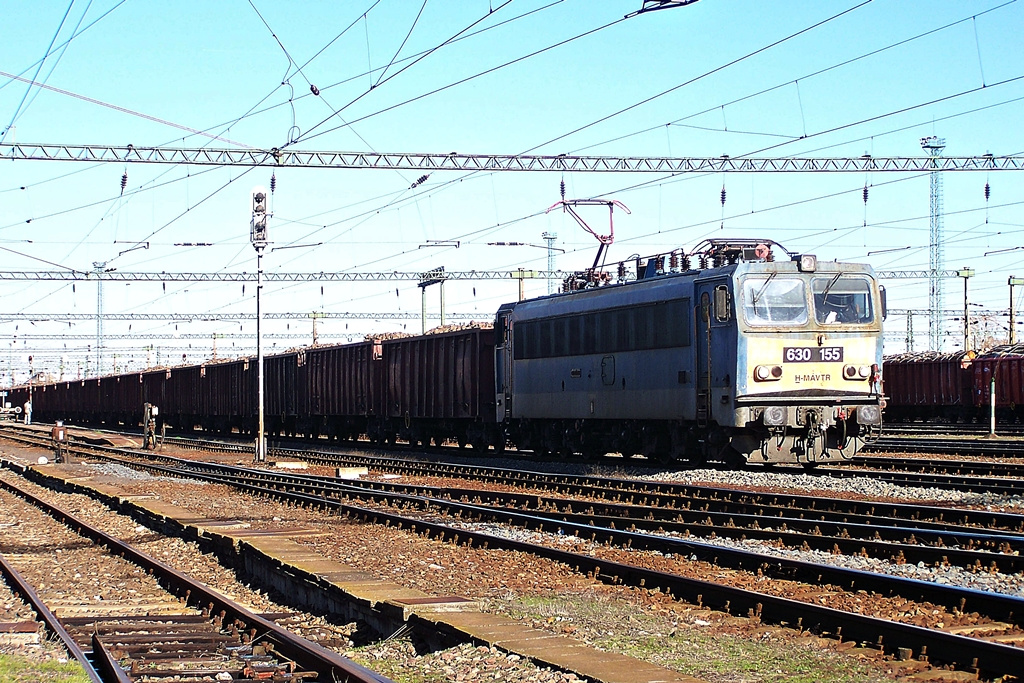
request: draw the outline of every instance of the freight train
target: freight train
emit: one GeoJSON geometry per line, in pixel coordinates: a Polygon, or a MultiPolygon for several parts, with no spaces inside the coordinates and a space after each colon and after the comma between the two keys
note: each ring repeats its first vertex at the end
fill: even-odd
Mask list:
{"type": "Polygon", "coordinates": [[[972,351],[949,353],[925,352],[896,355],[884,359],[885,392],[887,397],[886,420],[894,422],[931,421],[962,423],[987,422],[991,417],[993,384],[994,380],[996,418],[1003,423],[1024,423],[1024,344],[998,346],[981,354],[972,351]]]}
{"type": "MultiPolygon", "coordinates": [[[[820,261],[806,253],[775,261],[772,240],[708,240],[692,252],[637,260],[637,279],[616,283],[603,273],[588,272],[565,283],[571,291],[500,306],[493,325],[418,336],[370,339],[360,343],[306,348],[265,358],[265,423],[269,433],[418,444],[453,442],[482,451],[502,451],[508,446],[567,457],[615,452],[664,460],[815,464],[849,459],[880,432],[883,294],[869,265],[820,261]]],[[[252,358],[48,384],[32,387],[36,419],[137,426],[144,402],[159,406],[158,420],[177,431],[256,433],[256,367],[252,358]]],[[[27,398],[28,386],[15,388],[15,405],[27,398]]]]}

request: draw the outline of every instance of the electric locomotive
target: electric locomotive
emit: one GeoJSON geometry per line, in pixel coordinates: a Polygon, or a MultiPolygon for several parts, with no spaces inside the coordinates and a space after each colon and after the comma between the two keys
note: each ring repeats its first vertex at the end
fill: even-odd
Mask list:
{"type": "Polygon", "coordinates": [[[722,460],[732,463],[800,463],[807,466],[850,458],[881,430],[882,320],[885,312],[884,293],[868,265],[817,261],[813,255],[791,255],[791,261],[773,261],[772,240],[709,240],[687,256],[671,258],[678,267],[665,269],[663,258],[649,258],[634,281],[507,304],[498,309],[495,325],[496,416],[510,442],[539,452],[595,454],[609,450],[669,460],[722,460]]]}

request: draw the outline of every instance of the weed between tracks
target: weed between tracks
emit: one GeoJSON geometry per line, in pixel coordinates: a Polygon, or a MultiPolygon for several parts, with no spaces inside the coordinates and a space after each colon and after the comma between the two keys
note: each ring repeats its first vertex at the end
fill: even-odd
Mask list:
{"type": "Polygon", "coordinates": [[[53,661],[41,662],[22,656],[0,654],[0,681],[7,683],[88,683],[89,679],[80,665],[73,661],[69,662],[59,662],[53,661]]]}
{"type": "Polygon", "coordinates": [[[488,608],[546,630],[565,633],[598,648],[621,653],[715,683],[766,683],[784,680],[790,683],[862,683],[893,680],[874,666],[835,651],[833,643],[812,637],[803,637],[742,619],[732,619],[721,614],[704,611],[679,612],[669,611],[654,613],[620,601],[604,599],[597,595],[570,595],[551,597],[524,597],[489,601],[488,608]]]}

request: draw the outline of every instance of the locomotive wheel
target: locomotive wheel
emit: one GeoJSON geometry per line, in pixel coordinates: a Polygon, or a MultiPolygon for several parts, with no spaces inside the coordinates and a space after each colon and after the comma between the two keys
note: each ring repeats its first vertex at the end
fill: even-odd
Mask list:
{"type": "Polygon", "coordinates": [[[739,470],[744,468],[746,464],[746,458],[740,453],[730,446],[726,445],[719,454],[719,458],[723,461],[728,469],[733,470],[739,470]]]}

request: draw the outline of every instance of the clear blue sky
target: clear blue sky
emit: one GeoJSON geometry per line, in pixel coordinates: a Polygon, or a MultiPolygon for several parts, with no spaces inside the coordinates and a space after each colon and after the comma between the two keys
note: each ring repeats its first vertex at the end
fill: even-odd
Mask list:
{"type": "MultiPolygon", "coordinates": [[[[287,144],[309,150],[689,156],[861,156],[921,155],[921,136],[942,136],[949,156],[1024,153],[1024,75],[1024,2],[936,0],[800,1],[709,0],[621,20],[642,1],[520,0],[305,2],[230,1],[161,3],[108,0],[33,3],[4,2],[5,38],[0,44],[0,70],[74,95],[0,76],[0,126],[5,142],[273,148],[287,144]],[[589,124],[674,88],[671,92],[594,125],[589,124]]],[[[561,213],[543,214],[559,197],[559,175],[549,173],[435,174],[413,190],[416,172],[279,169],[270,228],[273,246],[323,244],[267,253],[265,268],[283,272],[544,268],[547,254],[540,248],[487,246],[496,241],[539,243],[542,231],[558,232],[558,269],[582,269],[592,262],[597,243],[561,213]],[[418,248],[429,240],[460,240],[460,248],[418,248]]],[[[53,270],[55,265],[87,271],[98,261],[123,271],[254,271],[256,257],[248,240],[249,190],[270,183],[270,169],[33,162],[0,163],[0,241],[2,270],[53,270]],[[210,247],[175,247],[175,243],[210,242],[210,247]],[[150,247],[118,255],[141,240],[150,247]]],[[[766,237],[821,258],[868,262],[880,269],[922,269],[928,266],[928,178],[906,174],[720,174],[667,178],[650,175],[566,173],[567,196],[614,198],[632,211],[618,215],[610,260],[692,246],[707,236],[766,237]]],[[[1023,251],[983,254],[1022,245],[1024,176],[1007,172],[943,175],[946,267],[972,266],[971,300],[982,308],[1006,308],[1009,274],[1024,276],[1023,251]]],[[[254,311],[252,285],[117,283],[104,285],[106,312],[223,314],[254,311]]],[[[419,312],[420,296],[413,282],[393,284],[268,286],[265,311],[419,312]]],[[[120,346],[121,364],[145,365],[144,344],[162,347],[161,360],[208,357],[213,334],[255,333],[254,323],[224,322],[105,324],[105,334],[146,334],[141,340],[108,341],[107,364],[120,346]]],[[[95,334],[95,323],[61,324],[1,322],[0,375],[32,353],[54,374],[63,355],[66,377],[82,369],[89,340],[40,338],[95,334]]],[[[96,312],[95,284],[0,283],[2,313],[96,312]]],[[[499,304],[516,296],[516,283],[448,282],[447,310],[489,319],[499,304]]],[[[929,301],[924,281],[889,281],[890,307],[924,309],[929,301]]],[[[418,320],[400,322],[322,322],[323,334],[420,329],[418,320]]],[[[267,333],[305,333],[305,339],[275,339],[278,349],[309,342],[309,322],[268,322],[267,333]]],[[[946,307],[962,306],[962,280],[946,282],[946,307]]],[[[245,345],[252,341],[219,339],[218,353],[245,345]]],[[[599,230],[607,226],[603,209],[585,214],[599,230]]],[[[529,282],[528,295],[545,293],[546,282],[529,282]]],[[[888,329],[898,337],[905,321],[893,318],[888,329]]],[[[436,312],[437,291],[429,291],[429,307],[436,312]]]]}

